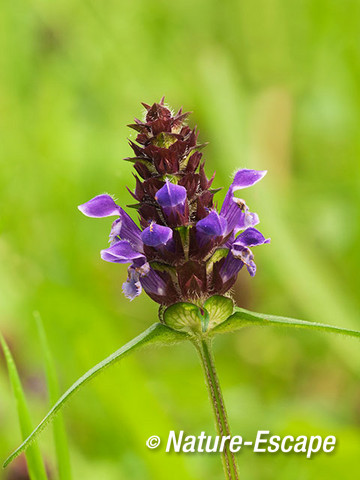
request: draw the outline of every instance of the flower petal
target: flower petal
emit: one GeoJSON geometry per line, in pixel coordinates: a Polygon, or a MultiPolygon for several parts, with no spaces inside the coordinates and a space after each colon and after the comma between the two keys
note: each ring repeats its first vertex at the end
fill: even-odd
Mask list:
{"type": "Polygon", "coordinates": [[[249,187],[253,185],[259,181],[265,176],[267,172],[266,170],[262,171],[253,170],[249,169],[241,169],[236,172],[234,179],[230,187],[232,193],[237,190],[249,187]]]}
{"type": "Polygon", "coordinates": [[[254,277],[256,273],[256,269],[257,269],[255,262],[252,260],[246,265],[247,267],[247,269],[250,275],[250,276],[254,277]]]}
{"type": "Polygon", "coordinates": [[[198,221],[196,225],[196,230],[197,232],[207,236],[222,236],[226,234],[227,228],[227,223],[226,219],[221,216],[214,210],[213,210],[204,218],[198,221]]]}
{"type": "Polygon", "coordinates": [[[222,279],[223,283],[225,283],[237,276],[237,275],[243,266],[244,264],[242,260],[238,258],[235,257],[232,253],[233,252],[229,252],[225,260],[225,261],[220,270],[220,275],[222,279]]]}
{"type": "Polygon", "coordinates": [[[113,223],[110,235],[110,240],[113,242],[118,237],[122,240],[126,240],[133,246],[136,251],[142,251],[143,247],[143,243],[140,236],[141,234],[141,230],[126,212],[119,206],[119,212],[120,218],[115,220],[113,223]]]}
{"type": "Polygon", "coordinates": [[[110,247],[101,251],[101,258],[106,261],[110,262],[119,263],[130,263],[136,259],[145,259],[144,255],[134,250],[130,244],[126,241],[121,240],[110,247]]]}
{"type": "Polygon", "coordinates": [[[229,201],[224,202],[221,211],[221,215],[226,219],[228,224],[228,228],[227,233],[230,233],[232,230],[235,233],[246,228],[250,226],[254,226],[259,223],[259,219],[257,214],[249,211],[249,209],[244,200],[235,197],[231,197],[229,201]]]}
{"type": "MultiPolygon", "coordinates": [[[[244,228],[245,228],[256,225],[261,222],[260,221],[258,215],[256,214],[258,213],[246,211],[244,217],[244,228]]],[[[241,226],[239,229],[239,230],[243,229],[241,226]]]]}
{"type": "Polygon", "coordinates": [[[240,189],[246,188],[258,182],[266,175],[267,171],[261,171],[246,169],[241,169],[235,173],[234,179],[225,197],[220,214],[227,219],[229,232],[233,230],[236,232],[250,225],[254,225],[259,222],[257,215],[250,213],[248,208],[243,200],[234,197],[234,192],[240,189]]]}
{"type": "Polygon", "coordinates": [[[174,207],[181,204],[184,204],[187,196],[187,191],[185,187],[171,183],[167,179],[165,185],[160,189],[156,192],[155,198],[161,207],[174,207]]]}
{"type": "Polygon", "coordinates": [[[152,222],[150,226],[145,229],[141,234],[141,239],[145,245],[153,247],[157,247],[161,245],[165,245],[172,237],[173,233],[171,228],[159,225],[153,222],[152,222]]]}
{"type": "Polygon", "coordinates": [[[151,267],[147,275],[141,277],[140,280],[142,286],[147,293],[151,295],[152,294],[159,296],[162,296],[166,294],[166,288],[167,284],[151,267]]]}
{"type": "Polygon", "coordinates": [[[234,247],[231,251],[231,252],[236,259],[238,259],[243,262],[246,266],[248,271],[251,276],[254,276],[256,272],[256,265],[254,261],[253,262],[254,256],[252,252],[249,248],[239,245],[241,244],[235,245],[234,243],[234,247]]]}
{"type": "Polygon", "coordinates": [[[89,217],[93,217],[97,218],[110,216],[119,214],[119,208],[116,204],[111,196],[106,194],[102,194],[95,197],[89,201],[77,207],[84,214],[89,217]]]}
{"type": "Polygon", "coordinates": [[[131,301],[135,298],[140,295],[142,291],[142,287],[139,278],[139,274],[136,270],[131,267],[130,267],[128,271],[129,273],[128,278],[126,282],[124,282],[122,286],[124,295],[131,301]]]}
{"type": "Polygon", "coordinates": [[[238,245],[246,247],[254,246],[259,245],[270,242],[270,239],[265,239],[265,238],[261,232],[254,228],[250,227],[249,227],[241,233],[240,234],[236,239],[234,243],[234,245],[238,245]]]}

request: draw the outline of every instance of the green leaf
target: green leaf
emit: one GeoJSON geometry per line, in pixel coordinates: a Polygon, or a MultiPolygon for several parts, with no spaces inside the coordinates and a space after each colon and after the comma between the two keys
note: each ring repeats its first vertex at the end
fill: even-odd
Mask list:
{"type": "Polygon", "coordinates": [[[208,333],[212,336],[217,334],[229,332],[245,327],[253,325],[262,326],[277,326],[301,328],[327,332],[360,338],[360,332],[335,326],[301,320],[285,317],[264,314],[252,312],[241,308],[235,308],[235,313],[208,333]]]}
{"type": "Polygon", "coordinates": [[[206,310],[209,314],[209,329],[213,329],[217,324],[221,323],[227,319],[232,314],[234,310],[234,306],[233,302],[230,298],[219,295],[214,295],[207,300],[203,305],[206,310]]]}
{"type": "MultiPolygon", "coordinates": [[[[33,429],[28,408],[25,396],[14,360],[6,342],[0,332],[0,340],[7,364],[10,380],[16,401],[18,415],[22,437],[24,440],[33,429]]],[[[29,473],[31,480],[46,480],[47,478],[39,447],[35,444],[27,451],[26,456],[29,473]]]]}
{"type": "Polygon", "coordinates": [[[207,330],[209,326],[210,316],[209,317],[209,312],[205,309],[203,309],[203,313],[202,315],[200,310],[201,318],[201,329],[204,334],[207,330]]]}
{"type": "Polygon", "coordinates": [[[203,326],[204,329],[203,321],[203,317],[199,308],[195,304],[183,302],[178,303],[174,304],[167,308],[164,313],[164,320],[166,324],[173,328],[177,330],[184,329],[189,329],[193,332],[200,332],[203,326]]]}
{"type": "MultiPolygon", "coordinates": [[[[92,368],[81,377],[63,394],[36,428],[28,437],[7,459],[4,463],[4,468],[32,443],[44,429],[51,420],[53,420],[56,414],[79,388],[83,386],[106,368],[122,359],[125,355],[142,347],[154,344],[171,344],[181,342],[189,338],[188,334],[181,332],[177,332],[173,330],[165,325],[159,323],[155,323],[145,331],[123,346],[101,362],[92,368]]],[[[37,477],[36,480],[40,480],[41,477],[37,477]]]]}
{"type": "MultiPolygon", "coordinates": [[[[53,424],[53,430],[55,446],[59,476],[59,480],[71,480],[72,476],[71,473],[70,458],[66,434],[65,428],[61,414],[58,415],[53,424]]],[[[49,398],[51,405],[55,403],[59,396],[59,389],[55,367],[41,318],[39,313],[35,311],[34,315],[40,340],[43,355],[45,363],[46,378],[49,395],[49,398]]]]}
{"type": "Polygon", "coordinates": [[[233,302],[230,298],[219,295],[214,295],[206,300],[202,307],[189,302],[179,302],[168,307],[163,314],[164,323],[174,329],[187,331],[191,333],[199,334],[200,332],[204,333],[213,328],[218,324],[226,320],[233,313],[234,309],[233,302]]]}

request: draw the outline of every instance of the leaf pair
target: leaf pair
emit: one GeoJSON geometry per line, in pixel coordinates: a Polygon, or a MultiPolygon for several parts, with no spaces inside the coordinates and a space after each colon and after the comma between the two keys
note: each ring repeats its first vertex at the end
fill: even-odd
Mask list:
{"type": "MultiPolygon", "coordinates": [[[[26,450],[69,399],[75,393],[83,386],[106,368],[116,363],[126,355],[143,347],[156,344],[167,345],[195,339],[187,333],[175,330],[164,324],[156,323],[91,369],[80,378],[64,393],[36,428],[26,439],[8,458],[4,464],[4,468],[23,451],[26,450]]],[[[221,298],[208,303],[206,308],[209,322],[206,329],[198,334],[213,338],[217,334],[231,332],[249,326],[276,326],[302,328],[333,333],[360,338],[360,332],[339,327],[299,320],[291,318],[256,313],[240,308],[233,309],[227,302],[223,303],[221,298]],[[228,318],[224,319],[225,311],[228,318]],[[211,320],[213,323],[209,329],[211,320]]],[[[169,308],[167,314],[167,320],[173,318],[173,326],[183,327],[184,315],[189,314],[188,322],[198,321],[199,311],[194,309],[195,305],[180,303],[169,308]],[[173,313],[173,317],[168,314],[173,313]]],[[[45,478],[40,476],[36,479],[45,478]]],[[[202,317],[206,316],[206,311],[202,317]]],[[[28,433],[29,428],[25,431],[28,433]]]]}
{"type": "Polygon", "coordinates": [[[234,310],[233,302],[230,298],[219,295],[214,295],[206,300],[203,304],[201,308],[195,304],[183,302],[177,303],[167,308],[164,313],[163,320],[167,325],[176,330],[182,330],[197,334],[201,333],[205,333],[212,330],[216,325],[220,324],[230,317],[234,310]]]}

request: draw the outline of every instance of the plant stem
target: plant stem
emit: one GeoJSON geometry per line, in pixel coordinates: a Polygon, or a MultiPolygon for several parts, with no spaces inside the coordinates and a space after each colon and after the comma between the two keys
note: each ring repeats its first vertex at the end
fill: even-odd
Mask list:
{"type": "Polygon", "coordinates": [[[231,437],[228,419],[222,394],[214,363],[214,359],[211,346],[211,340],[202,338],[195,342],[194,344],[199,354],[205,377],[207,387],[214,414],[217,433],[221,439],[223,437],[229,437],[225,442],[224,448],[221,454],[225,477],[228,480],[239,480],[238,468],[234,454],[230,450],[229,446],[231,437]]]}

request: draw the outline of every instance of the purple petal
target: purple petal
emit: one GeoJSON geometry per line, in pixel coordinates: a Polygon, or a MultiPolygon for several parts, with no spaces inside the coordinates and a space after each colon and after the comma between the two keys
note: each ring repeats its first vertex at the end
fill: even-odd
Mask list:
{"type": "Polygon", "coordinates": [[[214,210],[213,210],[204,218],[197,222],[196,227],[196,231],[204,235],[209,236],[223,236],[227,229],[227,223],[226,219],[222,217],[214,210]]]}
{"type": "Polygon", "coordinates": [[[150,226],[145,229],[141,234],[141,239],[144,244],[153,247],[157,247],[161,245],[165,245],[172,237],[173,232],[171,228],[163,226],[157,225],[156,223],[152,222],[150,226]]]}
{"type": "Polygon", "coordinates": [[[166,282],[150,267],[149,273],[139,279],[144,289],[147,293],[156,295],[160,296],[165,295],[166,291],[166,282]]]}
{"type": "Polygon", "coordinates": [[[119,263],[130,263],[136,259],[145,259],[145,257],[140,253],[134,250],[130,244],[126,241],[121,240],[110,247],[101,251],[101,258],[106,261],[110,262],[119,263]]]}
{"type": "Polygon", "coordinates": [[[142,291],[142,287],[139,278],[139,274],[136,270],[131,267],[128,270],[128,278],[126,282],[124,282],[122,286],[124,295],[131,301],[136,297],[140,295],[142,291]]]}
{"type": "Polygon", "coordinates": [[[259,181],[265,176],[267,172],[266,170],[262,171],[253,170],[247,169],[242,169],[237,171],[234,177],[234,180],[231,185],[230,189],[232,193],[237,190],[249,187],[253,185],[259,181]]]}
{"type": "Polygon", "coordinates": [[[231,251],[232,255],[237,259],[245,264],[250,275],[254,276],[256,272],[256,266],[253,260],[254,256],[252,252],[249,248],[241,246],[242,245],[234,245],[234,247],[231,251]]]}
{"type": "Polygon", "coordinates": [[[254,277],[256,273],[256,265],[254,261],[252,259],[247,265],[247,269],[250,275],[250,276],[254,277]]]}
{"type": "Polygon", "coordinates": [[[136,251],[142,251],[143,247],[143,243],[140,237],[141,233],[140,229],[126,212],[119,206],[119,212],[120,218],[113,223],[110,235],[110,240],[113,242],[118,237],[122,240],[126,240],[133,246],[136,251]]]}
{"type": "Polygon", "coordinates": [[[161,207],[174,207],[178,205],[184,204],[187,196],[187,191],[185,187],[171,183],[167,179],[165,185],[156,193],[155,198],[161,207]]]}
{"type": "Polygon", "coordinates": [[[234,256],[230,251],[226,258],[224,263],[220,270],[220,274],[224,283],[225,283],[231,279],[231,278],[236,277],[239,272],[243,266],[244,265],[243,261],[235,257],[234,256]]]}
{"type": "Polygon", "coordinates": [[[135,259],[132,266],[128,268],[133,268],[139,273],[140,277],[142,277],[148,274],[150,270],[150,264],[147,262],[145,257],[140,259],[135,259]]]}
{"type": "Polygon", "coordinates": [[[221,215],[227,220],[228,226],[227,233],[230,233],[232,230],[235,233],[246,228],[250,226],[254,226],[259,223],[259,219],[256,213],[249,212],[249,209],[244,200],[233,197],[229,197],[225,199],[225,200],[221,210],[221,215]]]}
{"type": "Polygon", "coordinates": [[[111,216],[119,214],[119,208],[116,204],[111,196],[106,194],[102,194],[95,197],[89,201],[77,207],[81,212],[87,216],[97,218],[111,216]]]}
{"type": "Polygon", "coordinates": [[[249,227],[239,235],[236,239],[234,243],[234,245],[238,245],[246,247],[254,246],[259,245],[270,242],[270,239],[265,239],[261,232],[254,228],[250,227],[249,227]]]}
{"type": "Polygon", "coordinates": [[[245,169],[241,169],[235,173],[234,179],[225,197],[220,213],[228,222],[228,233],[232,230],[236,232],[250,225],[254,225],[259,222],[256,214],[251,214],[248,209],[244,201],[235,197],[234,196],[234,191],[251,186],[261,180],[268,171],[260,171],[245,169]]]}
{"type": "MultiPolygon", "coordinates": [[[[256,225],[261,222],[260,221],[258,216],[257,213],[246,211],[244,217],[244,228],[245,228],[256,225]]],[[[239,229],[239,230],[243,229],[241,226],[239,229]]]]}

